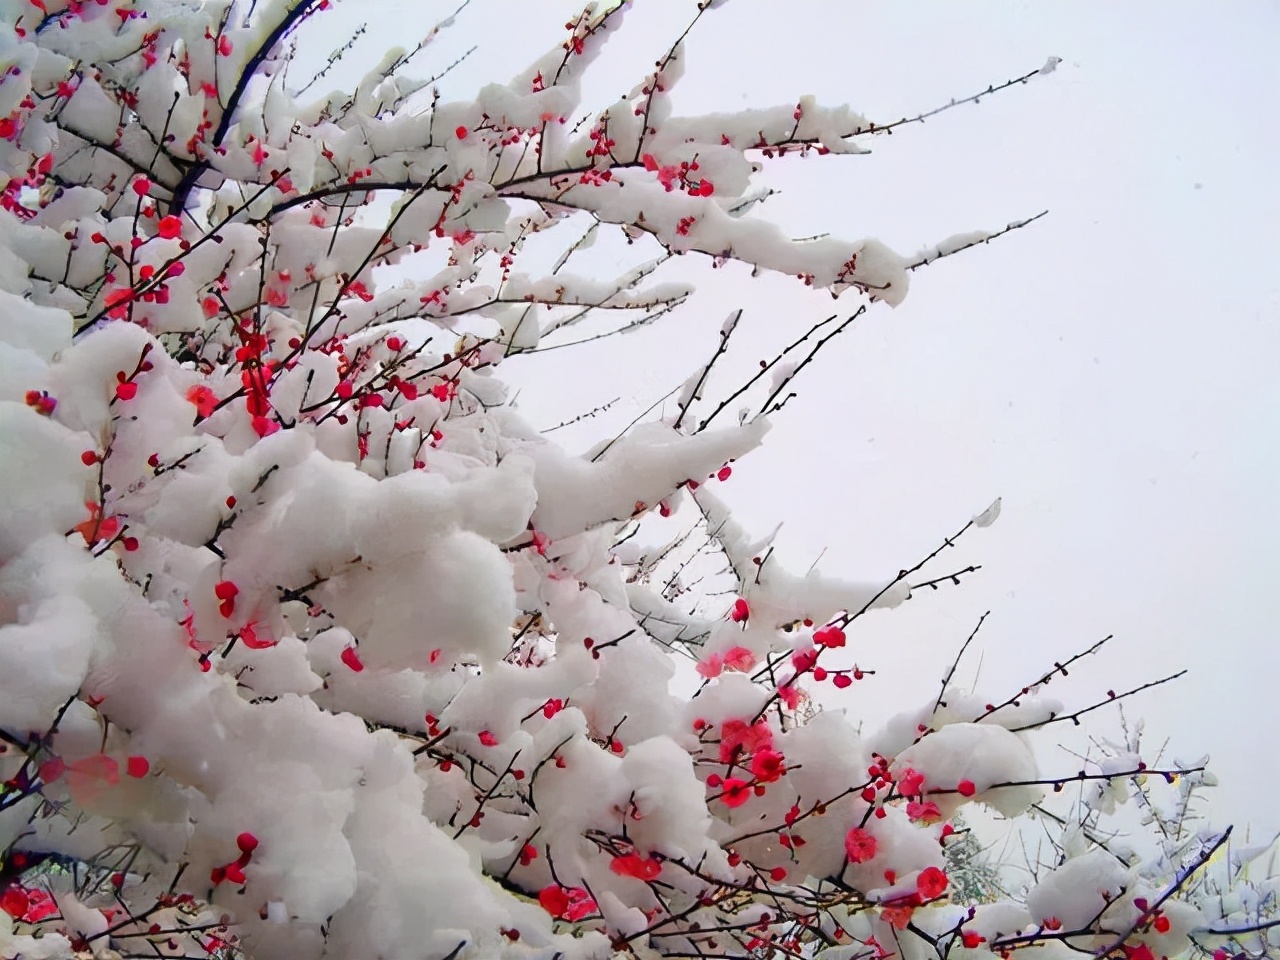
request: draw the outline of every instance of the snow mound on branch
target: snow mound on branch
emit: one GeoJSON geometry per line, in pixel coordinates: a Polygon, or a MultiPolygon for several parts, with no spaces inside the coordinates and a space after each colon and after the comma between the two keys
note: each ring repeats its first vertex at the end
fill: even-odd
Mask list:
{"type": "Polygon", "coordinates": [[[636,502],[653,505],[686,480],[701,480],[725,464],[757,447],[769,428],[767,421],[758,420],[748,426],[687,437],[660,423],[642,424],[589,460],[574,459],[550,444],[537,444],[525,449],[536,465],[534,482],[538,489],[538,503],[533,518],[538,529],[554,540],[581,532],[606,521],[624,519],[636,512],[636,502]]]}
{"type": "MultiPolygon", "coordinates": [[[[954,723],[928,734],[917,743],[898,753],[892,768],[897,775],[911,768],[925,775],[924,790],[954,790],[961,781],[969,780],[977,791],[974,800],[988,804],[1007,817],[1017,816],[1043,796],[1043,789],[1037,786],[997,786],[1009,783],[1023,783],[1037,779],[1037,764],[1030,748],[1022,737],[999,726],[990,724],[954,723]]],[[[958,798],[949,797],[938,805],[957,805],[958,798]]]]}
{"type": "Polygon", "coordinates": [[[0,625],[0,676],[4,677],[5,693],[0,699],[0,728],[21,732],[48,729],[62,705],[77,694],[88,672],[91,655],[101,641],[93,611],[78,597],[65,593],[69,570],[91,564],[83,552],[67,545],[60,537],[48,536],[36,541],[28,549],[0,567],[0,609],[18,611],[17,621],[0,625]]]}
{"type": "Polygon", "coordinates": [[[1128,884],[1130,872],[1112,856],[1104,851],[1095,849],[1069,860],[1040,879],[1027,895],[1026,906],[1033,920],[1038,924],[1055,917],[1065,930],[1076,930],[1087,926],[1107,909],[1110,904],[1128,884]]]}
{"type": "Polygon", "coordinates": [[[84,504],[85,487],[90,471],[81,461],[81,455],[89,445],[84,438],[40,416],[29,407],[0,400],[0,436],[4,436],[4,450],[0,460],[0,485],[6,493],[0,500],[0,563],[14,558],[29,544],[47,534],[62,534],[87,517],[84,504]]]}

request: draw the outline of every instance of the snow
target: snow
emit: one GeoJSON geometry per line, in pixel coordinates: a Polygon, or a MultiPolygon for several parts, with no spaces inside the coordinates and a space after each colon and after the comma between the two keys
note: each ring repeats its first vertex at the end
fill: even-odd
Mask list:
{"type": "Polygon", "coordinates": [[[533,517],[536,527],[553,540],[581,532],[605,521],[626,519],[636,510],[635,503],[655,504],[684,481],[705,478],[730,460],[745,455],[760,443],[769,426],[763,419],[749,426],[686,437],[660,424],[643,424],[597,455],[593,462],[569,457],[551,445],[539,444],[526,450],[535,462],[535,485],[538,489],[538,505],[533,517]]]}
{"type": "MultiPolygon", "coordinates": [[[[925,791],[935,788],[952,790],[963,780],[971,780],[977,792],[971,800],[988,804],[1007,817],[1015,817],[1041,798],[1044,789],[1032,786],[997,786],[1006,783],[1018,783],[1037,779],[1038,770],[1032,751],[1024,738],[997,725],[977,723],[951,723],[929,734],[897,754],[893,769],[896,774],[911,768],[925,775],[925,791]]],[[[956,801],[949,798],[945,803],[948,810],[956,801]]]]}
{"type": "Polygon", "coordinates": [[[973,522],[976,527],[983,528],[991,526],[997,520],[1000,515],[1001,510],[1002,498],[997,497],[995,501],[980,513],[973,517],[973,522]]]}
{"type": "Polygon", "coordinates": [[[1086,927],[1105,911],[1108,905],[1128,883],[1129,871],[1106,851],[1095,849],[1069,860],[1039,879],[1027,894],[1026,905],[1034,922],[1038,924],[1055,917],[1065,930],[1077,930],[1086,927]]]}
{"type": "Polygon", "coordinates": [[[9,960],[58,960],[71,955],[71,941],[64,934],[52,933],[41,936],[14,935],[14,920],[6,913],[0,910],[0,959],[9,960]]]}
{"type": "Polygon", "coordinates": [[[92,611],[78,597],[59,594],[61,577],[48,577],[49,569],[86,563],[83,553],[67,549],[61,538],[51,536],[38,540],[29,549],[0,568],[0,603],[4,608],[20,611],[16,621],[0,626],[0,674],[6,678],[6,696],[0,699],[0,726],[7,730],[34,731],[49,728],[63,703],[75,695],[87,676],[91,652],[101,641],[92,611]]]}

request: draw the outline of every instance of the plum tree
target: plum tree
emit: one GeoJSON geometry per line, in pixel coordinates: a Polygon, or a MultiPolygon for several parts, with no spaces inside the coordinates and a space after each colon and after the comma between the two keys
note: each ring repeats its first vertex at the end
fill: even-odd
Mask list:
{"type": "Polygon", "coordinates": [[[1046,697],[1044,687],[1096,646],[991,702],[953,689],[867,734],[808,700],[815,683],[846,689],[870,675],[849,646],[862,616],[900,604],[955,538],[995,518],[982,513],[910,569],[872,584],[793,574],[734,521],[714,490],[762,438],[803,368],[871,302],[900,303],[914,267],[1006,232],[960,234],[909,260],[871,239],[795,241],[758,215],[753,174],[772,157],[862,152],[864,142],[896,127],[811,101],[700,117],[674,116],[670,94],[686,63],[678,41],[623,99],[597,107],[583,81],[628,7],[589,8],[566,24],[564,42],[509,81],[449,103],[413,73],[418,49],[392,52],[350,90],[306,100],[285,71],[293,40],[330,0],[187,4],[114,0],[17,0],[6,4],[0,89],[0,442],[0,957],[820,957],[1162,956],[1267,952],[1275,921],[1275,880],[1207,866],[1230,832],[1190,829],[1186,801],[1210,777],[1200,764],[1147,767],[1133,744],[1077,770],[1040,772],[1033,732],[1085,714],[1046,697]],[[724,322],[715,354],[694,368],[672,411],[578,456],[522,418],[497,370],[565,330],[617,314],[638,325],[683,306],[690,287],[659,273],[680,252],[740,262],[865,302],[811,327],[734,390],[707,392],[709,373],[731,345],[739,314],[724,322]],[[1026,888],[973,903],[951,883],[952,816],[970,804],[1048,824],[1057,844],[1026,888]],[[638,550],[638,531],[696,527],[724,558],[730,598],[676,582],[681,550],[638,550]],[[653,255],[607,281],[574,270],[589,238],[616,230],[653,255]],[[1153,843],[1123,843],[1107,823],[1135,807],[1154,831],[1153,843]],[[555,267],[530,273],[528,246],[566,236],[555,267]],[[694,682],[693,696],[672,692],[677,670],[694,682]]]}

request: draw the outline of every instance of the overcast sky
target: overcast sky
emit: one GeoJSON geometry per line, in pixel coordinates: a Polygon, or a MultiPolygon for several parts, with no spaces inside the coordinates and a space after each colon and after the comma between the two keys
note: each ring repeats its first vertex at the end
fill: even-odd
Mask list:
{"type": "MultiPolygon", "coordinates": [[[[748,526],[762,534],[783,520],[778,555],[800,573],[817,559],[829,574],[877,578],[913,563],[1000,494],[1004,515],[937,564],[936,571],[983,564],[961,587],[915,598],[899,612],[865,619],[855,640],[861,664],[881,671],[841,702],[873,728],[886,713],[932,697],[943,668],[984,610],[993,611],[962,677],[990,696],[1009,694],[1051,665],[1110,633],[1113,643],[1054,688],[1073,707],[1186,667],[1191,675],[1130,702],[1127,714],[1147,717],[1147,746],[1187,759],[1209,752],[1223,785],[1212,799],[1216,815],[1273,834],[1280,826],[1276,760],[1280,546],[1280,193],[1274,171],[1280,150],[1280,7],[1274,3],[914,3],[733,0],[701,22],[688,41],[688,68],[673,97],[678,115],[793,102],[806,93],[886,122],[964,96],[1062,57],[1058,72],[874,141],[872,155],[773,162],[760,178],[781,192],[759,211],[796,236],[878,237],[905,254],[957,232],[999,226],[1049,209],[1035,225],[917,272],[901,308],[875,307],[810,369],[761,450],[739,466],[723,491],[748,526]]],[[[620,427],[685,378],[708,353],[728,310],[746,308],[731,370],[744,371],[819,318],[859,306],[852,292],[836,303],[786,277],[761,277],[688,259],[678,273],[699,279],[701,294],[688,308],[640,334],[549,354],[508,369],[531,419],[550,425],[621,395],[611,413],[558,437],[575,446],[620,427]]],[[[449,98],[511,76],[560,39],[572,3],[474,0],[422,65],[434,73],[475,43],[480,48],[441,83],[449,98]]],[[[591,75],[601,106],[631,88],[690,19],[692,1],[642,0],[591,75]]],[[[367,69],[389,43],[412,44],[455,5],[411,0],[349,0],[314,31],[317,57],[348,39],[361,18],[374,18],[353,57],[367,69]]],[[[1046,749],[1045,767],[1073,771],[1075,761],[1046,749]]],[[[1115,732],[1114,711],[1093,714],[1099,734],[1115,732]]]]}

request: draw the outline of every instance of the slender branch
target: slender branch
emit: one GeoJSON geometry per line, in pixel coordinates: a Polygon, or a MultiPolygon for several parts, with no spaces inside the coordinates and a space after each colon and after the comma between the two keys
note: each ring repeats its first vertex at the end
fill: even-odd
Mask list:
{"type": "Polygon", "coordinates": [[[1145,683],[1122,693],[1118,694],[1110,693],[1107,699],[1076,711],[1072,713],[1052,716],[1048,719],[1034,723],[1012,728],[1012,732],[1019,732],[1034,729],[1065,720],[1071,720],[1075,725],[1079,725],[1079,717],[1093,711],[1107,706],[1151,688],[1173,681],[1185,675],[1188,671],[1184,669],[1166,677],[1145,683]]]}
{"type": "Polygon", "coordinates": [[[684,402],[680,406],[680,412],[673,424],[674,429],[679,429],[685,416],[693,402],[700,398],[700,392],[717,360],[726,353],[730,338],[737,326],[742,314],[740,307],[730,318],[720,330],[718,347],[708,362],[703,366],[693,387],[684,402]]]}
{"type": "Polygon", "coordinates": [[[748,390],[776,365],[792,350],[799,346],[825,325],[835,320],[837,315],[832,315],[811,326],[807,332],[787,346],[783,351],[767,363],[762,363],[760,370],[738,389],[731,394],[717,406],[707,418],[702,420],[698,428],[699,432],[706,429],[714,419],[734,401],[748,390]]]}
{"type": "MultiPolygon", "coordinates": [[[[245,95],[251,82],[257,75],[261,65],[284,36],[298,23],[310,13],[313,6],[322,0],[298,0],[294,6],[287,9],[280,21],[248,59],[228,97],[209,144],[212,149],[221,146],[232,124],[241,101],[245,95]]],[[[195,162],[188,168],[175,188],[170,205],[170,213],[181,214],[185,207],[188,196],[202,175],[209,167],[208,162],[195,162]]]]}
{"type": "Polygon", "coordinates": [[[908,265],[906,269],[912,271],[922,267],[980,245],[985,244],[1014,231],[1023,228],[1049,214],[1047,209],[1037,214],[1022,220],[1009,223],[1003,228],[998,231],[977,238],[955,247],[937,251],[932,256],[926,255],[908,265]]]}
{"type": "Polygon", "coordinates": [[[977,635],[991,611],[986,611],[981,616],[973,629],[961,646],[942,681],[940,691],[931,712],[931,716],[935,716],[938,710],[943,704],[943,698],[964,654],[977,635]]]}

